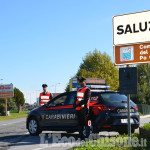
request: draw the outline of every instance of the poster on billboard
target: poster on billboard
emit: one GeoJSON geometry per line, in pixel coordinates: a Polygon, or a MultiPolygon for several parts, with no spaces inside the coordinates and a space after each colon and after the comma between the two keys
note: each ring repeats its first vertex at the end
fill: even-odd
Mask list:
{"type": "Polygon", "coordinates": [[[10,98],[14,96],[14,93],[13,84],[1,84],[0,87],[0,98],[10,98]]]}

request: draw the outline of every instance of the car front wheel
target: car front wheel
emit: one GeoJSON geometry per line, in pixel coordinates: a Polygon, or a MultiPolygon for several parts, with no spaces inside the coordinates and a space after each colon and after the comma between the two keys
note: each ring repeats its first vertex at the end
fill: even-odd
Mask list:
{"type": "Polygon", "coordinates": [[[35,118],[31,118],[28,123],[28,130],[30,134],[31,135],[36,136],[34,135],[38,135],[43,131],[39,129],[39,125],[38,122],[35,118]]]}

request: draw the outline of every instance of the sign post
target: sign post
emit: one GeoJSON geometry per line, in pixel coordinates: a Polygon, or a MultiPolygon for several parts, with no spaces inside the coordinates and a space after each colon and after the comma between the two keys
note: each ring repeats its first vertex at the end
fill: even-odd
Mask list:
{"type": "Polygon", "coordinates": [[[137,68],[135,67],[129,67],[127,64],[127,68],[120,68],[119,71],[119,88],[120,93],[125,94],[127,94],[127,108],[128,112],[127,110],[128,122],[128,142],[130,146],[131,144],[131,125],[130,121],[131,123],[130,110],[131,106],[130,105],[130,94],[137,94],[137,68]]]}
{"type": "Polygon", "coordinates": [[[142,11],[144,12],[139,12],[121,15],[115,16],[113,18],[113,40],[114,56],[115,64],[116,66],[127,65],[126,71],[125,69],[123,73],[120,71],[126,68],[120,68],[119,70],[119,87],[121,92],[125,94],[127,94],[127,98],[128,118],[128,129],[129,145],[131,145],[131,134],[130,113],[130,94],[136,94],[137,92],[137,83],[134,79],[134,77],[137,78],[137,69],[135,73],[131,75],[130,72],[132,72],[136,70],[134,69],[131,70],[133,71],[129,71],[129,65],[131,64],[150,63],[150,11],[142,11]],[[126,85],[125,81],[120,79],[121,75],[120,74],[122,74],[126,79],[127,84],[126,85]],[[131,86],[129,82],[133,83],[131,86]],[[129,87],[129,89],[126,88],[129,87]],[[133,78],[132,80],[130,79],[133,78]]]}
{"type": "Polygon", "coordinates": [[[131,119],[130,114],[130,94],[127,94],[127,102],[128,116],[128,137],[129,147],[131,144],[131,128],[130,117],[131,119]]]}
{"type": "MultiPolygon", "coordinates": [[[[128,112],[127,110],[128,114],[128,137],[129,147],[131,144],[131,125],[130,118],[131,120],[130,111],[130,94],[127,94],[127,106],[128,112]]],[[[129,67],[129,65],[126,66],[129,67]]]]}

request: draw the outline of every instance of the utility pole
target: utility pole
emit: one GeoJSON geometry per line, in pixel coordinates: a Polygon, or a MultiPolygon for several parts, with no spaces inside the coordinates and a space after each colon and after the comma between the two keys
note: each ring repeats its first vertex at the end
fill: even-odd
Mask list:
{"type": "MultiPolygon", "coordinates": [[[[128,143],[130,147],[131,145],[131,128],[130,117],[131,119],[130,114],[130,94],[127,94],[127,106],[128,114],[127,112],[128,116],[128,143]]],[[[130,65],[127,65],[127,69],[129,66],[130,65]]]]}

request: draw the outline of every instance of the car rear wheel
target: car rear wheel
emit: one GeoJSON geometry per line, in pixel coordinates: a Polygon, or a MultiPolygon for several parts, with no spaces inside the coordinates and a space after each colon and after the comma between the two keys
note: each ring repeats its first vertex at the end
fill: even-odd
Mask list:
{"type": "Polygon", "coordinates": [[[39,129],[39,125],[37,120],[35,118],[31,118],[28,123],[28,130],[30,134],[31,135],[35,136],[40,134],[40,133],[43,131],[39,129]]]}

